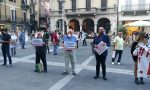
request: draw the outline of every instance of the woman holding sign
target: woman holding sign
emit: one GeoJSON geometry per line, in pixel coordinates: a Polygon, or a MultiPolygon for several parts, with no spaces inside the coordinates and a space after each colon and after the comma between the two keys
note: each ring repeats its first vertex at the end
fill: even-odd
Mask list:
{"type": "MultiPolygon", "coordinates": [[[[145,45],[147,45],[147,41],[145,37],[146,33],[142,32],[141,32],[137,40],[138,41],[133,42],[131,47],[131,51],[132,57],[135,63],[134,68],[134,72],[135,82],[138,86],[140,84],[144,84],[144,82],[143,77],[140,77],[140,82],[138,79],[138,54],[137,52],[135,56],[135,53],[138,49],[140,46],[139,45],[147,46],[145,45]]],[[[144,49],[143,51],[138,52],[141,53],[139,52],[144,53],[144,49]]]]}
{"type": "Polygon", "coordinates": [[[99,71],[100,71],[100,63],[102,67],[102,74],[103,74],[103,78],[104,80],[107,80],[107,78],[106,78],[106,63],[105,62],[106,62],[106,57],[107,57],[107,49],[105,49],[105,48],[110,46],[110,39],[109,39],[109,36],[105,34],[105,29],[103,27],[99,27],[98,32],[99,32],[99,35],[94,37],[93,45],[94,43],[95,57],[96,57],[96,76],[94,77],[94,79],[98,79],[99,78],[99,71]],[[102,50],[102,52],[101,53],[99,52],[100,50],[98,50],[99,47],[102,47],[101,50],[102,50]],[[105,51],[103,51],[105,49],[105,51]],[[101,46],[98,46],[101,45],[101,46]],[[104,47],[104,49],[103,48],[104,47]],[[103,49],[103,50],[102,49],[103,49]]]}
{"type": "Polygon", "coordinates": [[[44,39],[42,37],[41,33],[38,33],[37,36],[37,38],[32,40],[32,45],[34,45],[36,50],[36,62],[35,60],[36,66],[35,64],[36,68],[35,72],[41,72],[43,67],[44,67],[44,72],[47,72],[47,68],[46,55],[46,47],[44,39]],[[40,59],[41,60],[43,64],[40,63],[40,59]]]}

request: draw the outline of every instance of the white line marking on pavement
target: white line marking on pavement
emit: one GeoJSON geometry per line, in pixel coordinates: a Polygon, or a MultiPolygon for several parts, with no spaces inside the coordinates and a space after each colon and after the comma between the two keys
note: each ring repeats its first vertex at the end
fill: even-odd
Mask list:
{"type": "MultiPolygon", "coordinates": [[[[106,68],[106,70],[107,72],[116,73],[122,74],[133,75],[133,71],[131,70],[120,69],[112,68],[106,68]]],[[[91,70],[95,71],[95,66],[86,66],[87,64],[86,63],[88,62],[83,62],[86,64],[82,65],[76,65],[76,66],[84,69],[91,70]]],[[[65,63],[55,62],[47,62],[47,65],[56,66],[60,66],[64,67],[65,63]]],[[[33,60],[27,60],[25,61],[26,60],[20,62],[34,63],[36,62],[33,60]]]]}
{"type": "MultiPolygon", "coordinates": [[[[122,74],[133,75],[133,71],[131,70],[120,69],[112,68],[106,68],[106,72],[117,73],[122,74]]],[[[84,70],[85,69],[90,70],[95,70],[95,66],[85,66],[84,70]]]]}
{"type": "MultiPolygon", "coordinates": [[[[72,75],[67,75],[67,76],[60,80],[58,82],[48,89],[49,90],[59,90],[65,86],[71,79],[73,79],[74,76],[72,75]]],[[[90,56],[88,59],[81,64],[82,66],[85,65],[86,66],[94,57],[95,56],[90,56]]],[[[76,70],[77,74],[84,68],[82,67],[78,67],[76,70]]]]}

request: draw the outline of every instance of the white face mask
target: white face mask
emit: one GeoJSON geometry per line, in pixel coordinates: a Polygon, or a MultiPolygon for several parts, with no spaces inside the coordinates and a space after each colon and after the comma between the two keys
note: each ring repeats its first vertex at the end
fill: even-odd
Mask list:
{"type": "Polygon", "coordinates": [[[71,37],[71,34],[68,34],[68,37],[71,37]]]}

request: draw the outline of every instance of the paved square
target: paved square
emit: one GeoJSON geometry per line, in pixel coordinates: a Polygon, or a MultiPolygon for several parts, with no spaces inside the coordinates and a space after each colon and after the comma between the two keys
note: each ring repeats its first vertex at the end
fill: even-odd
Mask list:
{"type": "MultiPolygon", "coordinates": [[[[60,47],[58,51],[58,55],[54,56],[52,52],[52,46],[50,46],[51,52],[50,54],[47,54],[48,69],[48,73],[36,73],[34,72],[35,66],[35,50],[33,46],[32,47],[29,43],[25,46],[27,47],[25,50],[21,49],[19,45],[18,44],[17,50],[17,54],[13,59],[13,66],[11,67],[0,66],[0,90],[149,90],[150,88],[150,79],[145,79],[145,85],[140,85],[138,86],[134,84],[134,79],[133,72],[134,64],[130,54],[130,47],[125,47],[122,58],[121,65],[112,65],[111,62],[111,55],[112,51],[110,47],[107,59],[107,76],[108,80],[106,81],[105,81],[101,78],[100,78],[96,80],[92,78],[95,76],[95,58],[93,54],[92,55],[90,46],[89,42],[88,44],[89,45],[84,47],[80,45],[80,46],[76,53],[77,56],[76,65],[77,76],[73,76],[70,72],[70,74],[66,76],[61,74],[64,70],[64,62],[63,49],[60,47]]],[[[3,60],[1,52],[0,53],[0,62],[2,65],[3,61],[3,60]]]]}

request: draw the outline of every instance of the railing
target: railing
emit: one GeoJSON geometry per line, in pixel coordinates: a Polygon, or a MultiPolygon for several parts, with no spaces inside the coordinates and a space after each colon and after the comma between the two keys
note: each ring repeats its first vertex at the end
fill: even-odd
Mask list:
{"type": "Polygon", "coordinates": [[[96,12],[98,13],[96,14],[108,14],[117,13],[117,9],[116,11],[117,8],[113,7],[109,7],[107,8],[98,8],[96,12]]]}
{"type": "MultiPolygon", "coordinates": [[[[103,14],[116,13],[117,11],[117,9],[116,11],[114,7],[110,8],[106,7],[108,8],[85,8],[71,9],[65,9],[65,15],[78,15],[82,14],[80,15],[85,14],[103,14]]],[[[51,14],[51,16],[58,16],[62,14],[62,13],[61,9],[60,11],[53,11],[52,9],[51,14]]]]}
{"type": "Polygon", "coordinates": [[[85,13],[87,14],[90,13],[88,14],[92,13],[96,13],[97,9],[98,8],[79,8],[77,9],[66,9],[65,12],[67,14],[72,14],[85,13]]]}
{"type": "Polygon", "coordinates": [[[146,11],[150,10],[150,4],[135,4],[133,5],[122,5],[121,7],[121,11],[125,12],[126,11],[144,11],[148,10],[146,11]]]}

